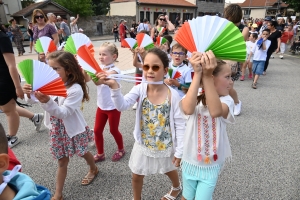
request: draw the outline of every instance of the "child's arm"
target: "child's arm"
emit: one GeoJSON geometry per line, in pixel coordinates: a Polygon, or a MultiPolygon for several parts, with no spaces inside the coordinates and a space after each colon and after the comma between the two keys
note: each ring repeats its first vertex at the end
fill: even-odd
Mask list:
{"type": "Polygon", "coordinates": [[[190,86],[185,98],[183,98],[181,103],[182,107],[182,109],[185,115],[191,115],[194,113],[196,105],[197,105],[197,100],[198,90],[200,85],[200,81],[202,76],[202,68],[200,64],[202,54],[197,52],[194,52],[190,60],[191,64],[193,67],[194,71],[194,75],[193,80],[190,86]]]}
{"type": "Polygon", "coordinates": [[[84,76],[85,82],[89,82],[91,79],[91,78],[86,72],[83,68],[82,71],[82,72],[84,76]]]}
{"type": "Polygon", "coordinates": [[[135,49],[133,57],[133,66],[137,67],[138,68],[142,68],[142,64],[139,62],[138,61],[138,52],[139,52],[138,48],[136,49],[135,49]]]}

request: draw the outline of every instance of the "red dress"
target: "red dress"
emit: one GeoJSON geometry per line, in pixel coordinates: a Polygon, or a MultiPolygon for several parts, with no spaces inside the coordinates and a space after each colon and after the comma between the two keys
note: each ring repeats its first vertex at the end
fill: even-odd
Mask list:
{"type": "Polygon", "coordinates": [[[125,30],[125,26],[121,23],[119,27],[120,41],[122,42],[125,38],[125,34],[126,34],[125,30]]]}

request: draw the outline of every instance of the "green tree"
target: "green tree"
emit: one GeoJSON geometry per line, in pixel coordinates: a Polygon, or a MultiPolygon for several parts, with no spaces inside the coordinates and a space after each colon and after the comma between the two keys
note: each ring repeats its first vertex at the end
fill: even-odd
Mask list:
{"type": "Polygon", "coordinates": [[[285,0],[285,3],[288,4],[289,4],[289,8],[291,8],[295,10],[295,12],[300,12],[300,1],[298,0],[285,0]]]}
{"type": "Polygon", "coordinates": [[[34,1],[36,0],[22,0],[21,2],[22,8],[24,8],[36,2],[34,1]]]}
{"type": "Polygon", "coordinates": [[[109,12],[110,8],[110,2],[113,0],[92,0],[94,5],[94,9],[95,15],[105,15],[109,12]]]}
{"type": "Polygon", "coordinates": [[[92,1],[93,0],[71,0],[73,1],[67,0],[53,0],[57,3],[71,11],[74,15],[78,14],[81,16],[85,17],[94,15],[94,7],[95,7],[92,1]]]}

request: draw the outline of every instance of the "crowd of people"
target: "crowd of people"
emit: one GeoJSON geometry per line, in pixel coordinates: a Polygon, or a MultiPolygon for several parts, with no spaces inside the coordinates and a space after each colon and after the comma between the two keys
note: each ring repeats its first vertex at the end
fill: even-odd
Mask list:
{"type": "MultiPolygon", "coordinates": [[[[21,85],[11,42],[5,30],[0,26],[0,108],[6,115],[8,122],[7,136],[0,123],[0,160],[2,177],[0,177],[0,198],[11,199],[20,194],[24,199],[30,195],[37,199],[50,199],[50,192],[42,186],[38,186],[27,176],[19,172],[20,168],[19,161],[10,167],[10,156],[16,160],[11,150],[18,142],[17,133],[19,126],[19,116],[26,116],[31,119],[38,131],[43,120],[45,125],[49,129],[51,154],[58,163],[56,185],[51,200],[62,200],[65,181],[70,157],[76,155],[86,160],[89,170],[80,182],[83,186],[91,184],[100,172],[96,163],[105,161],[106,157],[104,149],[104,128],[108,120],[111,133],[118,147],[110,159],[115,162],[122,159],[126,153],[122,134],[119,129],[120,117],[123,111],[133,107],[136,113],[133,135],[135,141],[129,161],[129,167],[132,173],[133,200],[141,200],[144,176],[155,174],[166,174],[172,183],[171,189],[161,199],[166,200],[175,200],[182,192],[182,199],[190,200],[195,199],[211,200],[222,167],[232,156],[226,129],[227,124],[235,123],[235,117],[241,113],[241,103],[233,84],[236,79],[237,62],[217,60],[212,51],[204,52],[189,52],[179,43],[172,44],[173,39],[169,32],[175,30],[175,26],[171,23],[166,15],[159,15],[153,27],[149,27],[147,18],[140,24],[133,23],[131,30],[134,34],[149,34],[154,43],[158,36],[166,39],[165,43],[147,51],[142,48],[131,49],[133,56],[133,64],[136,68],[136,77],[144,77],[146,82],[137,81],[135,86],[124,96],[121,92],[121,83],[117,80],[111,79],[109,76],[122,73],[115,64],[119,54],[118,49],[114,43],[105,42],[100,46],[99,55],[102,72],[96,74],[97,79],[92,79],[79,65],[75,56],[62,50],[47,54],[38,54],[39,60],[46,63],[55,70],[65,84],[67,91],[67,97],[49,96],[37,91],[33,92],[30,84],[21,85]],[[81,110],[82,103],[89,100],[89,94],[86,83],[92,81],[97,89],[97,108],[93,130],[88,127],[81,110]],[[17,98],[25,99],[29,104],[39,104],[46,114],[27,113],[17,105],[17,98]],[[32,189],[23,195],[24,189],[18,184],[25,179],[32,189]],[[90,141],[95,141],[97,151],[94,156],[87,148],[90,141]],[[182,182],[179,178],[178,169],[180,165],[182,172],[182,182]],[[178,71],[179,77],[174,76],[178,71]]],[[[242,75],[239,80],[244,80],[247,65],[249,69],[249,78],[253,80],[252,88],[256,89],[259,76],[265,74],[271,54],[285,48],[284,41],[295,39],[290,23],[279,30],[277,22],[269,18],[265,18],[262,24],[252,22],[251,26],[242,22],[242,8],[236,4],[232,4],[224,9],[224,18],[235,24],[245,39],[247,48],[247,60],[242,65],[242,75]]],[[[32,23],[27,30],[33,43],[40,37],[48,36],[58,45],[72,34],[79,31],[77,24],[79,17],[71,17],[69,26],[66,18],[57,16],[52,13],[45,14],[37,8],[33,13],[32,23]]],[[[115,37],[115,42],[124,40],[127,32],[126,20],[122,19],[119,25],[115,24],[111,31],[115,37]]],[[[23,46],[17,47],[19,54],[24,53],[23,46]]]]}

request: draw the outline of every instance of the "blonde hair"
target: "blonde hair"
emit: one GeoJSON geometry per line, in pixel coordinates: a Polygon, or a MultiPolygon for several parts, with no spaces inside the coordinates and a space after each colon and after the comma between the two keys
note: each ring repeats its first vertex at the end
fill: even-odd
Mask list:
{"type": "Polygon", "coordinates": [[[43,15],[44,17],[44,22],[46,23],[48,20],[48,18],[41,9],[35,9],[32,14],[32,20],[33,24],[36,24],[37,22],[35,18],[36,14],[39,13],[43,15]]]}
{"type": "Polygon", "coordinates": [[[117,57],[115,61],[115,62],[119,62],[117,60],[119,54],[118,53],[118,49],[115,44],[114,44],[110,42],[105,42],[99,47],[104,47],[108,49],[108,50],[112,55],[116,54],[117,56],[117,57]]]}

